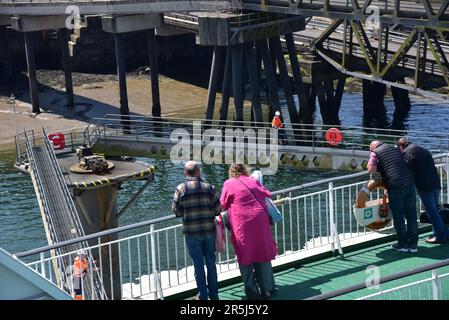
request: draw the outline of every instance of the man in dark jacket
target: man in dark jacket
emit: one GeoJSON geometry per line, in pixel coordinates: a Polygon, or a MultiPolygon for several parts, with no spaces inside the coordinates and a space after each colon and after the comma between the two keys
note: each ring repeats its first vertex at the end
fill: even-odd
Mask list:
{"type": "Polygon", "coordinates": [[[400,138],[397,144],[404,157],[410,169],[414,174],[416,187],[419,195],[424,206],[427,215],[432,223],[433,229],[433,236],[426,239],[426,243],[432,243],[436,244],[441,243],[445,243],[449,241],[449,229],[445,226],[439,211],[439,197],[441,188],[440,179],[431,153],[423,147],[411,142],[406,138],[400,138]]]}
{"type": "Polygon", "coordinates": [[[387,187],[390,207],[392,211],[394,227],[398,236],[398,243],[392,246],[394,249],[401,252],[417,252],[418,232],[416,209],[416,195],[413,176],[402,156],[401,152],[395,146],[386,144],[376,140],[370,143],[370,149],[371,152],[368,164],[368,172],[374,172],[379,171],[383,180],[387,187]],[[407,221],[407,227],[405,224],[404,216],[407,221]]]}

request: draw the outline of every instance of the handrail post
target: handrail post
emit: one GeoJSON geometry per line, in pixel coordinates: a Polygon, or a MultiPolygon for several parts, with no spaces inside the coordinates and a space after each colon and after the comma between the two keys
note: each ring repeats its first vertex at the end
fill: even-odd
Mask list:
{"type": "Polygon", "coordinates": [[[153,287],[155,291],[154,294],[154,300],[158,300],[158,281],[157,277],[158,277],[157,273],[158,273],[156,266],[156,252],[155,243],[154,228],[154,224],[150,224],[150,231],[151,251],[152,264],[153,282],[153,287]]]}
{"type": "Polygon", "coordinates": [[[446,202],[448,202],[449,200],[449,151],[446,155],[446,202]]]}
{"type": "Polygon", "coordinates": [[[45,265],[44,258],[45,260],[45,253],[43,252],[41,252],[40,255],[41,272],[42,277],[46,278],[45,265]]]}
{"type": "Polygon", "coordinates": [[[438,270],[434,269],[432,271],[432,296],[433,300],[440,300],[439,291],[438,289],[441,284],[440,281],[440,277],[439,279],[437,271],[438,270]]]}
{"type": "Polygon", "coordinates": [[[331,235],[331,244],[332,252],[335,252],[335,241],[336,243],[339,254],[343,256],[343,253],[336,225],[334,213],[334,204],[333,183],[332,181],[328,183],[329,203],[329,220],[330,228],[329,228],[331,235]]]}

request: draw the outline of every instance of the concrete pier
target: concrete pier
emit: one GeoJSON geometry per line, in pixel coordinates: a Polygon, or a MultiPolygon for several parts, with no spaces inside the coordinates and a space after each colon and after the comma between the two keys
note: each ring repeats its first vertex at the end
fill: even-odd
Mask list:
{"type": "Polygon", "coordinates": [[[68,29],[58,29],[58,37],[62,58],[62,64],[64,72],[66,93],[67,105],[69,107],[74,107],[74,95],[73,91],[72,72],[71,63],[69,53],[68,40],[69,42],[68,29]]]}
{"type": "Polygon", "coordinates": [[[129,120],[129,111],[127,91],[126,76],[126,68],[125,51],[124,47],[122,34],[116,33],[114,34],[115,48],[116,58],[117,72],[119,84],[120,106],[120,113],[122,116],[122,122],[125,133],[130,131],[129,120]]]}
{"type": "Polygon", "coordinates": [[[6,78],[8,78],[12,77],[13,71],[12,59],[11,54],[9,47],[9,43],[7,25],[3,25],[2,26],[1,21],[3,21],[3,23],[8,23],[9,19],[7,20],[0,20],[0,62],[3,66],[3,72],[6,78]]]}
{"type": "Polygon", "coordinates": [[[210,13],[198,14],[198,29],[197,44],[216,47],[210,76],[209,91],[205,114],[206,118],[210,120],[214,113],[212,103],[215,98],[218,82],[218,70],[223,69],[222,76],[222,88],[223,98],[220,110],[220,120],[227,119],[230,86],[232,86],[232,92],[234,99],[234,120],[237,124],[243,121],[244,88],[248,82],[251,89],[251,117],[252,121],[264,122],[260,94],[261,65],[263,61],[269,91],[270,109],[268,122],[272,117],[275,110],[281,110],[281,106],[277,92],[276,69],[276,62],[279,67],[282,83],[285,90],[288,107],[289,118],[295,123],[299,122],[290,81],[280,41],[280,35],[304,29],[304,20],[300,17],[290,17],[286,15],[275,15],[262,12],[239,15],[228,13],[210,13]],[[227,48],[226,60],[222,51],[218,57],[217,48],[223,48],[227,48]],[[270,38],[270,48],[267,42],[270,38]]]}
{"type": "Polygon", "coordinates": [[[363,126],[368,127],[374,127],[383,128],[387,127],[387,122],[386,109],[384,103],[384,99],[386,88],[387,87],[383,84],[366,80],[363,80],[363,108],[364,120],[363,126]]]}
{"type": "Polygon", "coordinates": [[[35,32],[24,32],[24,37],[26,57],[27,63],[29,83],[30,94],[30,98],[32,106],[32,111],[35,113],[40,113],[39,97],[38,86],[36,75],[36,70],[34,50],[34,40],[35,32]]]}
{"type": "MultiPolygon", "coordinates": [[[[69,187],[72,190],[75,204],[83,229],[86,235],[118,227],[119,225],[119,212],[117,204],[117,197],[122,184],[128,181],[145,179],[147,181],[153,181],[154,168],[146,166],[141,163],[117,160],[112,160],[115,167],[108,173],[98,175],[87,172],[85,173],[73,172],[73,167],[78,161],[78,157],[74,154],[70,154],[59,157],[59,162],[64,171],[69,173],[68,177],[69,187]]],[[[101,260],[101,272],[104,288],[109,299],[121,300],[121,287],[119,263],[120,254],[118,246],[114,244],[102,246],[101,251],[95,250],[91,251],[99,269],[101,260]]],[[[100,242],[104,244],[118,239],[117,235],[113,234],[101,238],[100,242]]],[[[99,244],[98,240],[93,240],[88,243],[93,246],[99,244]]]]}
{"type": "MultiPolygon", "coordinates": [[[[32,106],[32,111],[35,113],[40,113],[38,85],[36,75],[36,68],[34,48],[34,43],[35,33],[40,31],[60,29],[66,28],[66,16],[57,15],[53,16],[17,16],[11,17],[11,24],[12,28],[24,34],[25,49],[28,71],[30,95],[30,98],[32,106]]],[[[66,72],[66,87],[67,88],[68,77],[67,72],[70,73],[64,62],[64,68],[66,72]]],[[[73,92],[72,88],[67,90],[68,95],[69,91],[73,92]]]]}
{"type": "Polygon", "coordinates": [[[102,27],[105,32],[114,34],[116,56],[117,72],[119,80],[120,102],[120,112],[122,116],[122,122],[127,124],[124,128],[125,132],[129,132],[129,111],[126,81],[126,67],[125,50],[123,42],[124,35],[131,32],[148,30],[148,37],[149,56],[151,72],[152,102],[153,102],[152,111],[153,116],[160,117],[161,113],[158,82],[157,52],[154,28],[161,26],[162,22],[162,14],[153,14],[123,15],[102,16],[102,27]]]}
{"type": "Polygon", "coordinates": [[[391,125],[392,129],[401,130],[405,129],[404,125],[404,121],[408,115],[411,109],[411,102],[409,96],[409,91],[401,89],[395,87],[391,87],[393,97],[395,106],[395,110],[393,116],[392,123],[391,125]]]}
{"type": "Polygon", "coordinates": [[[159,89],[158,74],[158,68],[157,49],[156,44],[155,29],[153,28],[148,30],[148,43],[149,57],[150,67],[152,98],[152,113],[153,117],[161,117],[161,110],[159,89]]]}
{"type": "Polygon", "coordinates": [[[208,120],[214,119],[213,118],[216,96],[220,81],[220,77],[226,55],[226,48],[216,46],[214,50],[211,69],[209,82],[207,99],[205,113],[205,119],[208,120]]]}

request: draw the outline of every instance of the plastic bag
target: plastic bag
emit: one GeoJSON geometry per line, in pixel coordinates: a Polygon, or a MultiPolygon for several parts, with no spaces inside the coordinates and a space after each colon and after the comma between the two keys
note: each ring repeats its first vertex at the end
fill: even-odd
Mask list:
{"type": "Polygon", "coordinates": [[[225,248],[225,233],[223,221],[222,222],[221,216],[218,216],[215,220],[216,224],[216,228],[215,247],[217,252],[223,252],[225,248]]]}

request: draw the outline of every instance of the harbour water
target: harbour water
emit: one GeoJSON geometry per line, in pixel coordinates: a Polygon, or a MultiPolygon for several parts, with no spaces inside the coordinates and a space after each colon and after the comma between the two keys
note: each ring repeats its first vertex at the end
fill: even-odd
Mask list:
{"type": "MultiPolygon", "coordinates": [[[[45,233],[30,177],[24,174],[19,173],[13,169],[15,156],[13,150],[0,154],[0,247],[14,253],[46,245],[45,233]]],[[[149,186],[133,209],[121,217],[120,224],[124,225],[149,219],[164,215],[171,214],[171,201],[175,186],[183,180],[183,171],[181,165],[175,165],[167,160],[145,159],[138,159],[157,166],[157,171],[154,182],[149,186]]],[[[449,104],[445,102],[435,101],[419,98],[413,98],[411,111],[404,123],[405,130],[419,130],[429,132],[447,132],[447,119],[449,115],[449,104]]],[[[342,174],[336,171],[308,171],[281,168],[275,176],[265,177],[265,184],[271,191],[342,174]]],[[[340,114],[341,125],[363,126],[362,101],[362,94],[346,94],[343,99],[340,114]]],[[[220,189],[223,182],[227,177],[227,166],[204,166],[202,170],[204,178],[214,184],[220,189]]],[[[120,208],[141,185],[141,182],[127,183],[120,192],[118,204],[120,208]]],[[[394,110],[392,99],[386,99],[387,117],[386,128],[391,124],[394,110]]],[[[319,110],[315,122],[320,123],[319,110]]],[[[199,117],[203,110],[198,110],[199,117]]]]}

